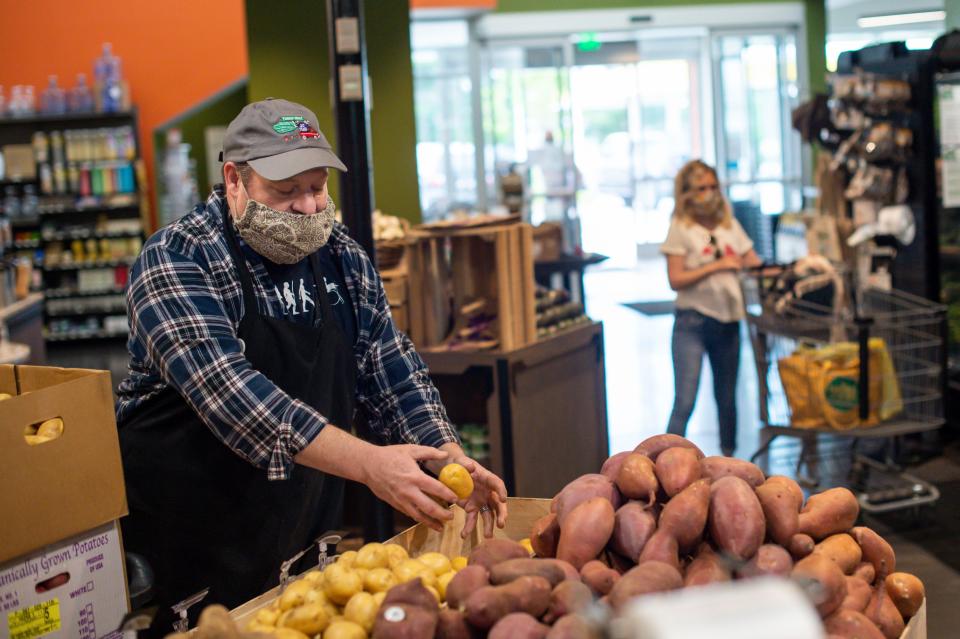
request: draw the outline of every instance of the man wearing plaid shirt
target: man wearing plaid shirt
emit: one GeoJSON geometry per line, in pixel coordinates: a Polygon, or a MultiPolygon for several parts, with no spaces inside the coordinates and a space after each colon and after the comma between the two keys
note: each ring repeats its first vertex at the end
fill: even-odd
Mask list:
{"type": "Polygon", "coordinates": [[[234,606],[275,584],[279,562],[309,544],[317,532],[336,527],[343,478],[365,483],[381,500],[438,530],[453,514],[433,500],[460,503],[468,513],[464,536],[482,518],[486,535],[506,521],[506,492],[502,480],[465,456],[424,364],[408,338],[394,327],[380,278],[366,253],[333,218],[334,206],[327,193],[328,168],[346,170],[316,126],[317,117],[305,107],[285,100],[269,99],[246,106],[228,128],[224,143],[224,179],[205,203],[149,238],[132,269],[128,291],[130,374],[120,385],[117,410],[131,515],[123,522],[126,547],[147,556],[156,572],[161,605],[169,605],[212,583],[210,600],[234,606]],[[468,468],[477,488],[468,500],[459,502],[452,491],[422,471],[421,465],[435,473],[451,461],[468,468]],[[379,442],[369,443],[350,434],[355,404],[362,408],[379,442]]]}

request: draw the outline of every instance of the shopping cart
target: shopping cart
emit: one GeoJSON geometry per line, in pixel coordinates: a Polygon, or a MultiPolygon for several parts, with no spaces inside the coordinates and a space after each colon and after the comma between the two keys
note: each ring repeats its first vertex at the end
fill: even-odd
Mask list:
{"type": "Polygon", "coordinates": [[[747,272],[741,278],[749,330],[758,376],[761,429],[760,447],[752,457],[769,468],[795,461],[797,478],[808,487],[819,486],[823,477],[831,484],[845,484],[857,493],[863,510],[874,513],[931,504],[940,497],[936,487],[902,471],[894,461],[902,436],[937,429],[944,425],[943,398],[946,318],[945,307],[901,291],[854,287],[838,276],[832,303],[777,295],[769,266],[747,272]],[[844,407],[857,418],[840,430],[826,422],[797,424],[781,375],[780,362],[803,348],[815,348],[842,343],[855,355],[856,380],[845,379],[846,401],[857,405],[844,407]],[[895,389],[891,379],[894,375],[903,407],[879,419],[870,375],[878,375],[870,350],[878,344],[875,338],[881,338],[893,367],[884,383],[895,389]],[[791,444],[770,446],[780,436],[796,438],[791,444]]]}

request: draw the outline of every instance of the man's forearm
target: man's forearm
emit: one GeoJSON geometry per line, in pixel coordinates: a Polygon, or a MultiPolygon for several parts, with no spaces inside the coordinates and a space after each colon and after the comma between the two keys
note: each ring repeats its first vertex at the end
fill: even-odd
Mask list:
{"type": "Polygon", "coordinates": [[[321,431],[319,435],[293,458],[296,463],[327,473],[339,476],[353,481],[364,482],[366,478],[366,464],[375,445],[364,441],[333,425],[327,425],[321,431]]]}

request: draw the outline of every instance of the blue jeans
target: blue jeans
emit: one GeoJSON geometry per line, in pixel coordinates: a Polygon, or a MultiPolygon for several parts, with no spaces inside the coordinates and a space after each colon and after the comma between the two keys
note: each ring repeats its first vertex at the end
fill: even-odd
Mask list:
{"type": "Polygon", "coordinates": [[[721,449],[724,454],[732,454],[736,446],[736,425],[737,419],[735,395],[740,355],[740,322],[721,322],[693,310],[681,309],[676,312],[672,343],[675,384],[675,400],[668,426],[668,432],[683,436],[697,396],[704,352],[708,357],[713,374],[714,392],[718,410],[721,449]]]}

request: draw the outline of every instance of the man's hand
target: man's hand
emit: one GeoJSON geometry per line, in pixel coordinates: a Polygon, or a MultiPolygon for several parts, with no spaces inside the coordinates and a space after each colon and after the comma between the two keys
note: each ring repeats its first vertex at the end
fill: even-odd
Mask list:
{"type": "Polygon", "coordinates": [[[367,485],[376,496],[415,520],[424,523],[434,530],[443,531],[443,522],[451,520],[454,514],[430,498],[435,497],[447,503],[457,502],[455,493],[438,481],[423,472],[417,463],[443,460],[448,457],[448,453],[436,448],[414,445],[393,445],[389,446],[371,446],[364,461],[361,481],[367,485]]]}
{"type": "Polygon", "coordinates": [[[427,463],[431,470],[437,473],[448,463],[457,463],[463,466],[470,474],[474,482],[474,491],[468,499],[455,502],[466,511],[466,521],[461,535],[464,539],[473,531],[479,518],[483,520],[485,538],[493,537],[494,523],[499,528],[504,528],[507,517],[507,493],[503,480],[474,460],[466,456],[460,446],[454,443],[441,445],[441,449],[450,455],[442,462],[432,461],[427,463]]]}

